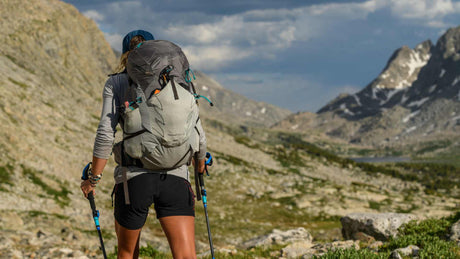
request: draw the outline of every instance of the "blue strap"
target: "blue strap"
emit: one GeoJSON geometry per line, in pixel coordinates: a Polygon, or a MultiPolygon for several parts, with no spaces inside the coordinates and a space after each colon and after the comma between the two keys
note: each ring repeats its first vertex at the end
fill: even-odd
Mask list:
{"type": "Polygon", "coordinates": [[[194,93],[195,99],[203,98],[211,104],[212,107],[213,105],[213,103],[206,97],[201,95],[195,94],[194,93]]]}
{"type": "Polygon", "coordinates": [[[193,76],[193,80],[197,80],[196,79],[196,78],[194,74],[193,69],[192,71],[189,67],[186,71],[185,79],[187,83],[190,83],[192,80],[192,79],[190,75],[190,71],[192,75],[193,76]]]}

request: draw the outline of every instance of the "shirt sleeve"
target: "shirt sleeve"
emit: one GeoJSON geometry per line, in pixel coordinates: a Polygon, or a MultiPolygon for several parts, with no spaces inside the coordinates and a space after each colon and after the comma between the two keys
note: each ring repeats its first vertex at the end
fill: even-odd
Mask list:
{"type": "Polygon", "coordinates": [[[100,121],[98,127],[96,134],[93,151],[93,156],[103,159],[108,159],[112,151],[113,143],[115,138],[116,128],[119,118],[119,113],[117,108],[116,103],[113,86],[113,81],[110,77],[106,83],[104,87],[103,94],[103,103],[100,121]]]}
{"type": "Polygon", "coordinates": [[[202,126],[201,119],[199,119],[196,126],[199,134],[199,146],[198,159],[201,160],[205,158],[206,156],[207,149],[206,144],[206,138],[204,130],[202,126]]]}

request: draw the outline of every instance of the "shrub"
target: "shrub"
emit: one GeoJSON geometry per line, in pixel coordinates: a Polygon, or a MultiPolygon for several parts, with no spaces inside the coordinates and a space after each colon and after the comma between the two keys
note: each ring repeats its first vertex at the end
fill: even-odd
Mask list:
{"type": "Polygon", "coordinates": [[[379,253],[374,252],[367,249],[355,250],[357,249],[338,249],[334,251],[332,251],[332,250],[321,256],[314,256],[313,258],[317,259],[321,258],[322,259],[364,259],[362,258],[369,259],[386,259],[388,258],[390,253],[389,252],[379,253]]]}
{"type": "Polygon", "coordinates": [[[145,246],[147,247],[141,247],[139,251],[139,255],[142,257],[151,258],[162,259],[166,259],[171,257],[170,255],[163,253],[157,250],[151,246],[149,245],[145,246]]]}
{"type": "MultiPolygon", "coordinates": [[[[12,186],[14,185],[12,179],[11,175],[13,174],[13,166],[10,164],[8,164],[4,166],[0,166],[0,184],[4,184],[12,186]]],[[[2,189],[0,187],[0,190],[4,190],[2,189]]]]}
{"type": "Polygon", "coordinates": [[[379,211],[377,210],[380,210],[381,204],[379,202],[373,201],[369,201],[369,208],[379,211]]]}
{"type": "Polygon", "coordinates": [[[412,221],[400,227],[398,236],[392,239],[382,247],[382,251],[391,251],[398,248],[403,248],[411,245],[415,245],[421,248],[420,254],[420,258],[456,258],[460,257],[460,248],[453,242],[448,240],[448,235],[450,228],[454,221],[460,217],[460,212],[452,216],[446,218],[436,219],[428,219],[420,222],[412,221]]]}

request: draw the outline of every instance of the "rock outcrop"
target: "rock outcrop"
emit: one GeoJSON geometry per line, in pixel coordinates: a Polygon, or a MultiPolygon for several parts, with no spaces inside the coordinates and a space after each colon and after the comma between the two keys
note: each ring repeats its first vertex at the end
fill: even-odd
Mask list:
{"type": "Polygon", "coordinates": [[[294,229],[285,231],[281,231],[277,229],[275,229],[270,233],[266,235],[255,238],[244,242],[242,246],[247,249],[255,247],[262,247],[266,246],[287,244],[301,241],[302,242],[306,242],[308,243],[312,241],[312,236],[308,231],[301,227],[301,228],[294,229]]]}
{"type": "Polygon", "coordinates": [[[457,241],[460,245],[460,220],[458,221],[452,225],[451,230],[450,240],[455,241],[457,241]]]}
{"type": "Polygon", "coordinates": [[[398,228],[402,225],[409,222],[409,221],[417,219],[416,216],[410,214],[392,213],[352,213],[341,218],[342,228],[342,234],[345,239],[358,239],[357,236],[360,232],[373,237],[377,240],[386,241],[391,237],[395,237],[398,232],[398,228]]]}
{"type": "Polygon", "coordinates": [[[418,258],[420,252],[420,248],[417,246],[413,245],[409,245],[408,247],[402,248],[397,249],[391,252],[390,257],[390,259],[400,259],[409,257],[412,258],[418,258]]]}

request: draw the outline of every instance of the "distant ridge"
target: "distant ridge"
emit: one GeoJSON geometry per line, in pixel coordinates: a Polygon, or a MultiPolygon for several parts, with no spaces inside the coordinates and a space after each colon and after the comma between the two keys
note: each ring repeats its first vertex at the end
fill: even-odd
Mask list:
{"type": "Polygon", "coordinates": [[[206,118],[222,121],[226,123],[246,125],[261,127],[268,127],[283,119],[291,113],[290,111],[267,103],[254,101],[244,96],[226,89],[216,81],[205,74],[198,71],[196,73],[196,80],[194,83],[199,94],[209,97],[215,105],[214,107],[210,107],[206,101],[202,100],[200,102],[200,112],[206,118]]]}

